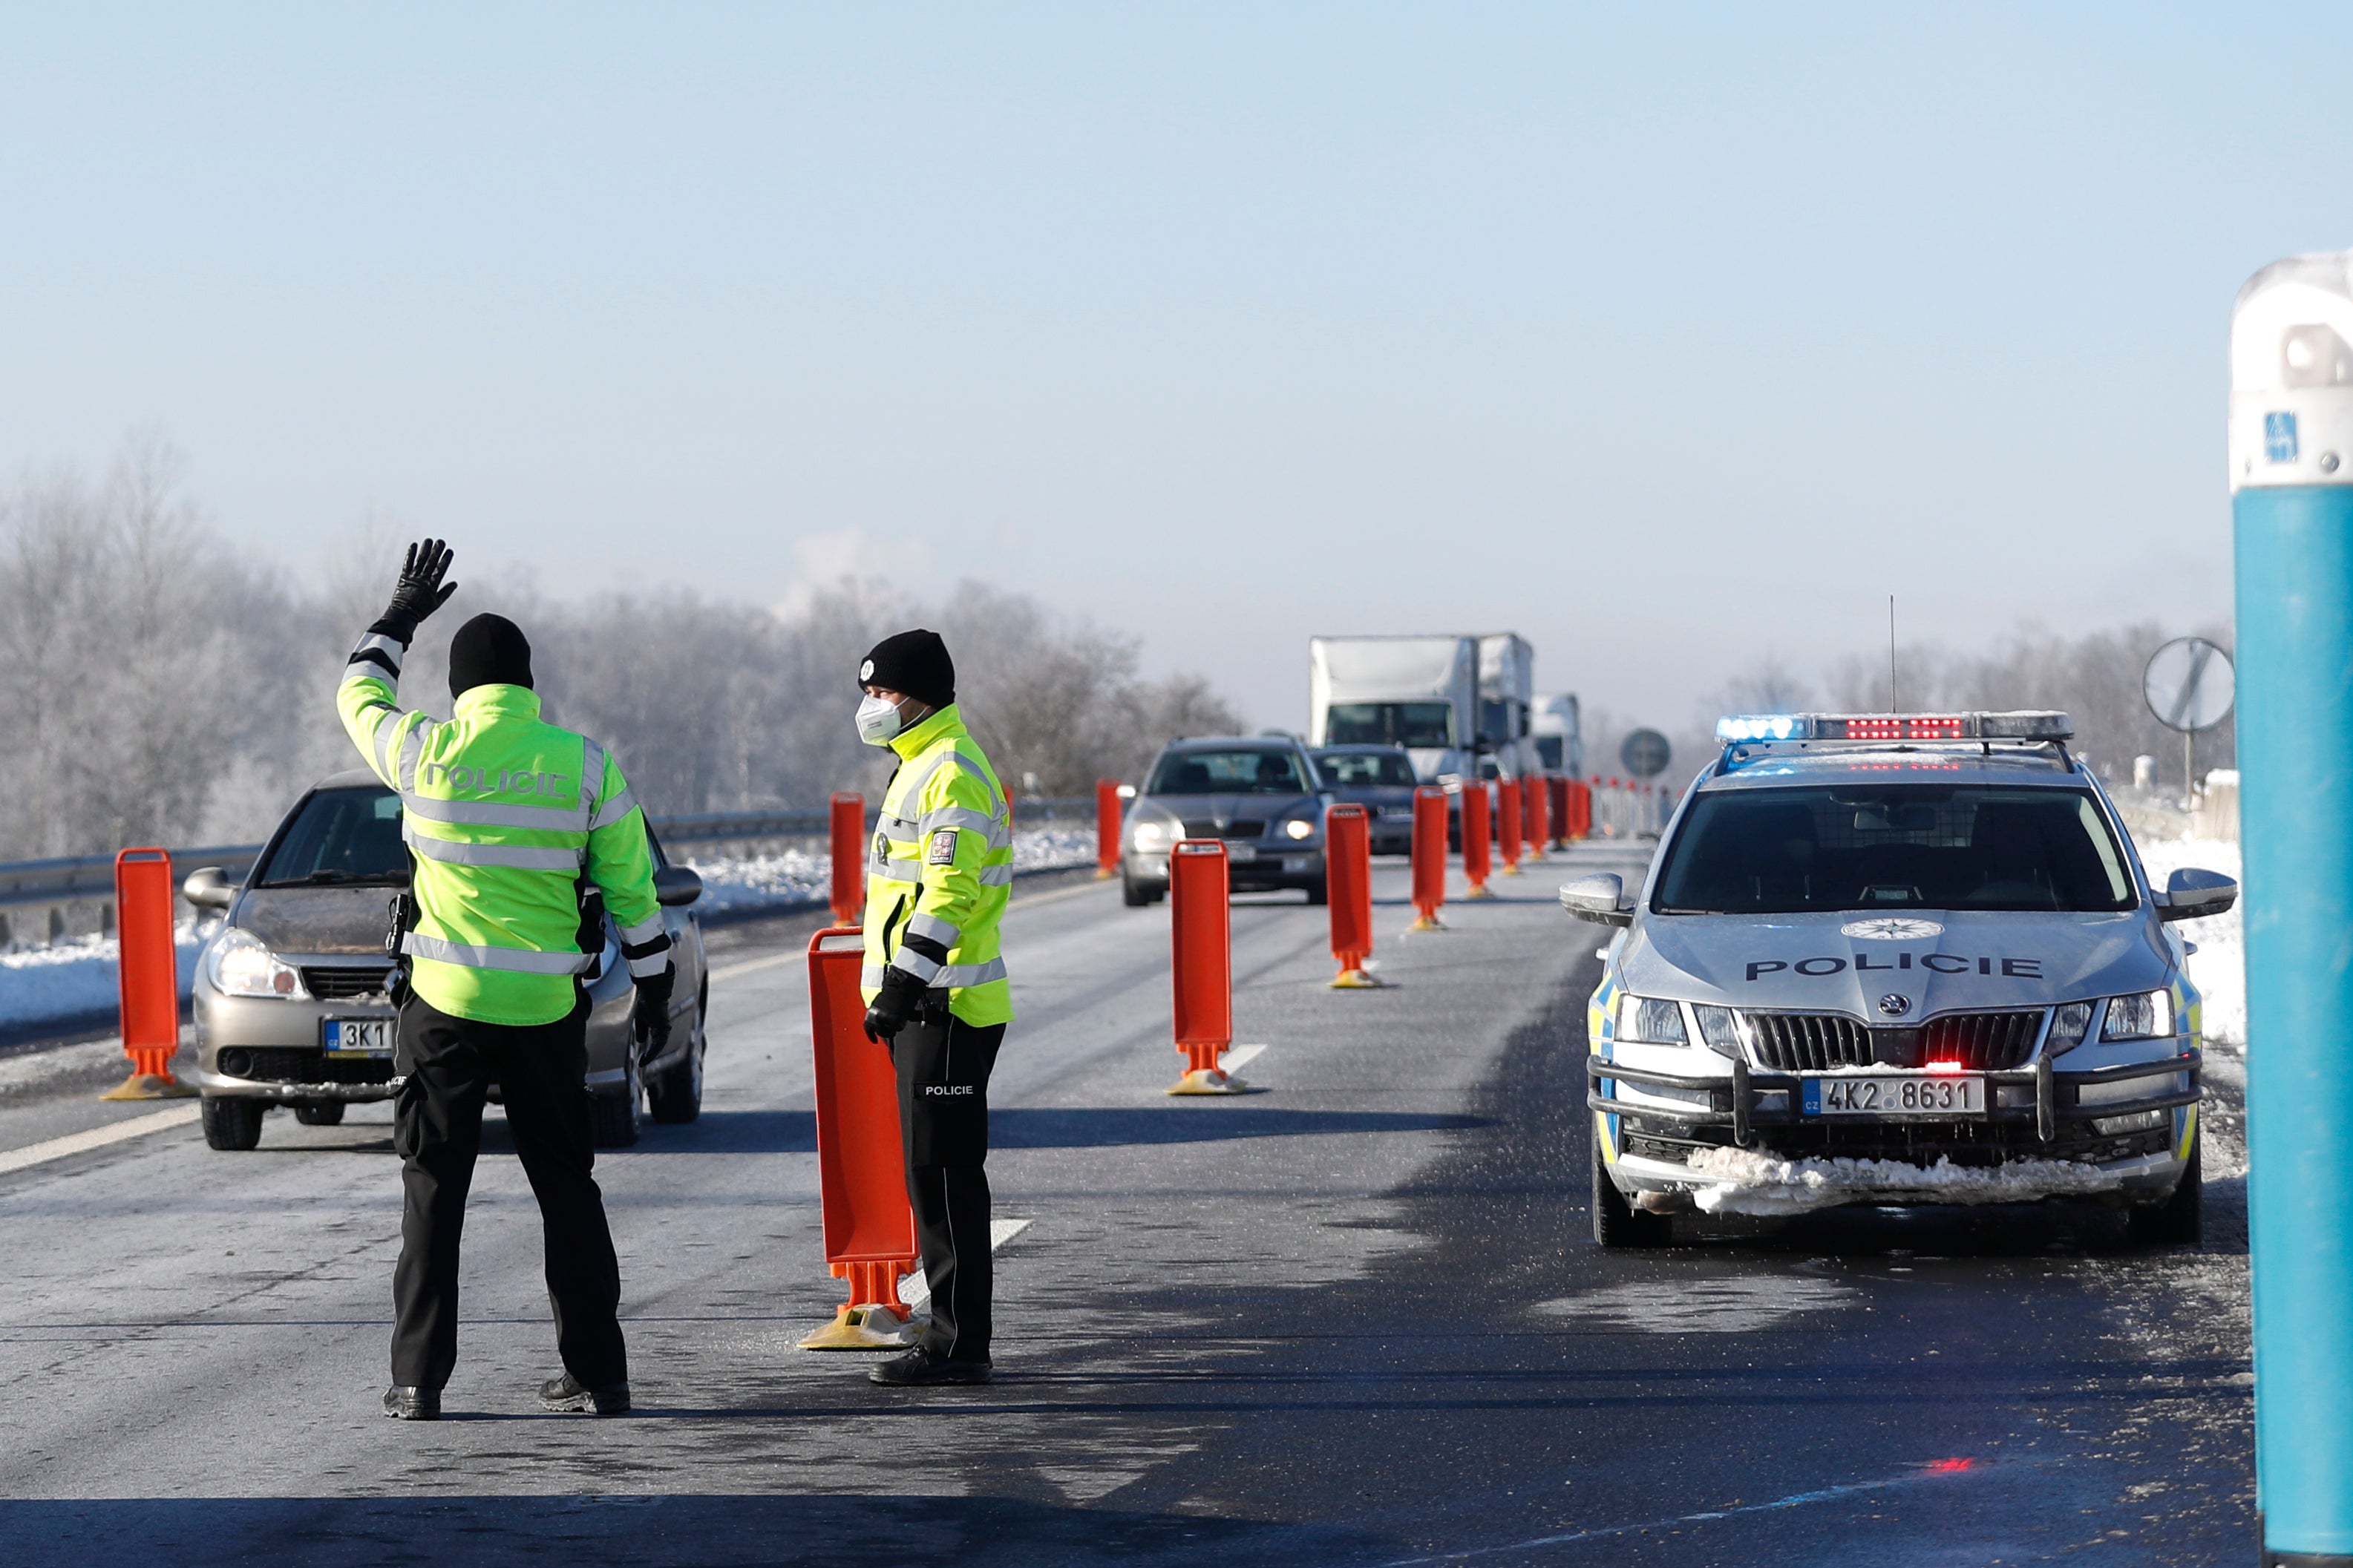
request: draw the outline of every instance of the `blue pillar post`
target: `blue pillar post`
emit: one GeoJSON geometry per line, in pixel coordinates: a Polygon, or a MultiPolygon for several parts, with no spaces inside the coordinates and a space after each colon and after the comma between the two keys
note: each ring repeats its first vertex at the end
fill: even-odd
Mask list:
{"type": "Polygon", "coordinates": [[[2266,1566],[2353,1568],[2353,253],[2294,258],[2263,269],[2242,289],[2232,314],[2230,448],[2235,536],[2238,707],[2249,1003],[2248,1088],[2258,1477],[2266,1566]]]}

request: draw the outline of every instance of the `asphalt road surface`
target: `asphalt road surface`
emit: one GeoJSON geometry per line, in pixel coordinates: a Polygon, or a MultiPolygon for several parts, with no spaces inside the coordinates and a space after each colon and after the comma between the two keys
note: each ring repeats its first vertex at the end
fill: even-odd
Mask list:
{"type": "MultiPolygon", "coordinates": [[[[438,1426],[380,1417],[399,1192],[383,1107],[316,1130],[274,1112],[257,1152],[213,1153],[186,1122],[11,1170],[6,1151],[113,1128],[155,1107],[89,1109],[93,1063],[0,1093],[0,1559],[12,1563],[1072,1563],[1951,1565],[2062,1562],[2128,1567],[2252,1561],[2254,1538],[2242,1164],[2228,1068],[2210,1113],[2206,1249],[2137,1253],[2104,1211],[1846,1212],[1645,1256],[1603,1256],[1588,1239],[1583,1015],[1599,931],[1558,911],[1559,856],[1482,903],[1450,903],[1448,931],[1408,938],[1402,867],[1377,873],[1380,991],[1330,992],[1325,915],[1292,897],[1240,900],[1233,915],[1239,1040],[1265,1047],[1241,1072],[1265,1092],[1224,1100],[1171,1100],[1166,908],[1125,910],[1110,885],[1022,889],[1005,933],[1019,1011],[993,1087],[1000,1334],[993,1387],[912,1393],[869,1385],[866,1357],[797,1351],[839,1300],[820,1247],[802,950],[807,921],[719,933],[706,1114],[598,1163],[622,1257],[638,1415],[611,1422],[543,1415],[532,1391],[554,1367],[533,1205],[511,1156],[486,1154],[470,1213],[461,1363],[438,1426]]],[[[1635,868],[1641,852],[1602,846],[1575,852],[1576,868],[1635,868]]]]}

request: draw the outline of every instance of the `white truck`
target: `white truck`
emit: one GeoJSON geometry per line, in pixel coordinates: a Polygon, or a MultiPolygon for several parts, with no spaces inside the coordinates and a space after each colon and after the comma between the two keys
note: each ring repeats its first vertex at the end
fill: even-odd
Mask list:
{"type": "Polygon", "coordinates": [[[1311,638],[1311,746],[1384,742],[1407,747],[1419,778],[1432,783],[1475,775],[1481,659],[1477,639],[1457,636],[1377,636],[1311,638]]]}
{"type": "Polygon", "coordinates": [[[1574,693],[1539,693],[1533,700],[1531,731],[1540,764],[1546,772],[1578,776],[1584,773],[1579,700],[1574,693]]]}
{"type": "Polygon", "coordinates": [[[1515,633],[1485,634],[1479,638],[1479,721],[1476,748],[1493,762],[1481,772],[1519,777],[1541,771],[1541,761],[1532,735],[1531,720],[1534,693],[1533,647],[1515,633]]]}

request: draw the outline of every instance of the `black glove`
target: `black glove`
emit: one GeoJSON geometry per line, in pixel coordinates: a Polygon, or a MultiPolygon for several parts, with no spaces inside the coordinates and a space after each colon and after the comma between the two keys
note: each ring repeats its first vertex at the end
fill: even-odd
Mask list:
{"type": "Polygon", "coordinates": [[[378,624],[405,641],[412,637],[418,624],[440,607],[456,590],[455,582],[443,585],[442,579],[454,558],[454,552],[442,542],[427,538],[420,543],[410,543],[389,607],[378,624]]]}
{"type": "Polygon", "coordinates": [[[925,993],[924,984],[895,966],[886,968],[879,994],[865,1015],[864,1030],[870,1038],[881,1043],[892,1043],[913,1017],[925,993]]]}
{"type": "Polygon", "coordinates": [[[636,979],[633,1008],[633,1021],[636,1027],[649,1042],[652,1054],[658,1056],[668,1045],[671,1031],[670,1004],[675,983],[675,963],[667,963],[659,973],[636,979]]]}

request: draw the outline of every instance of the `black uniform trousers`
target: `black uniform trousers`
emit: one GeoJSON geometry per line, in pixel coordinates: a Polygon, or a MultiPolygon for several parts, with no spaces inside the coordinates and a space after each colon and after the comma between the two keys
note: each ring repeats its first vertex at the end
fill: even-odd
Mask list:
{"type": "Polygon", "coordinates": [[[988,1362],[991,1335],[992,1261],[990,1244],[990,1194],[984,1167],[987,1148],[987,1086],[1007,1026],[972,1026],[938,1008],[929,1006],[898,1034],[891,1049],[897,1077],[909,1194],[930,1296],[931,1321],[923,1343],[935,1357],[988,1362]]]}
{"type": "Polygon", "coordinates": [[[456,1363],[460,1238],[489,1083],[499,1084],[514,1145],[542,1212],[545,1268],[563,1366],[586,1385],[599,1388],[626,1381],[628,1365],[617,1315],[619,1282],[617,1258],[593,1171],[594,1152],[590,1092],[584,1083],[588,1003],[584,994],[567,1017],[539,1026],[500,1026],[451,1016],[412,994],[400,1009],[398,1068],[406,1077],[395,1100],[395,1144],[403,1160],[403,1245],[395,1277],[396,1321],[391,1349],[393,1384],[438,1390],[449,1377],[456,1363]]]}

